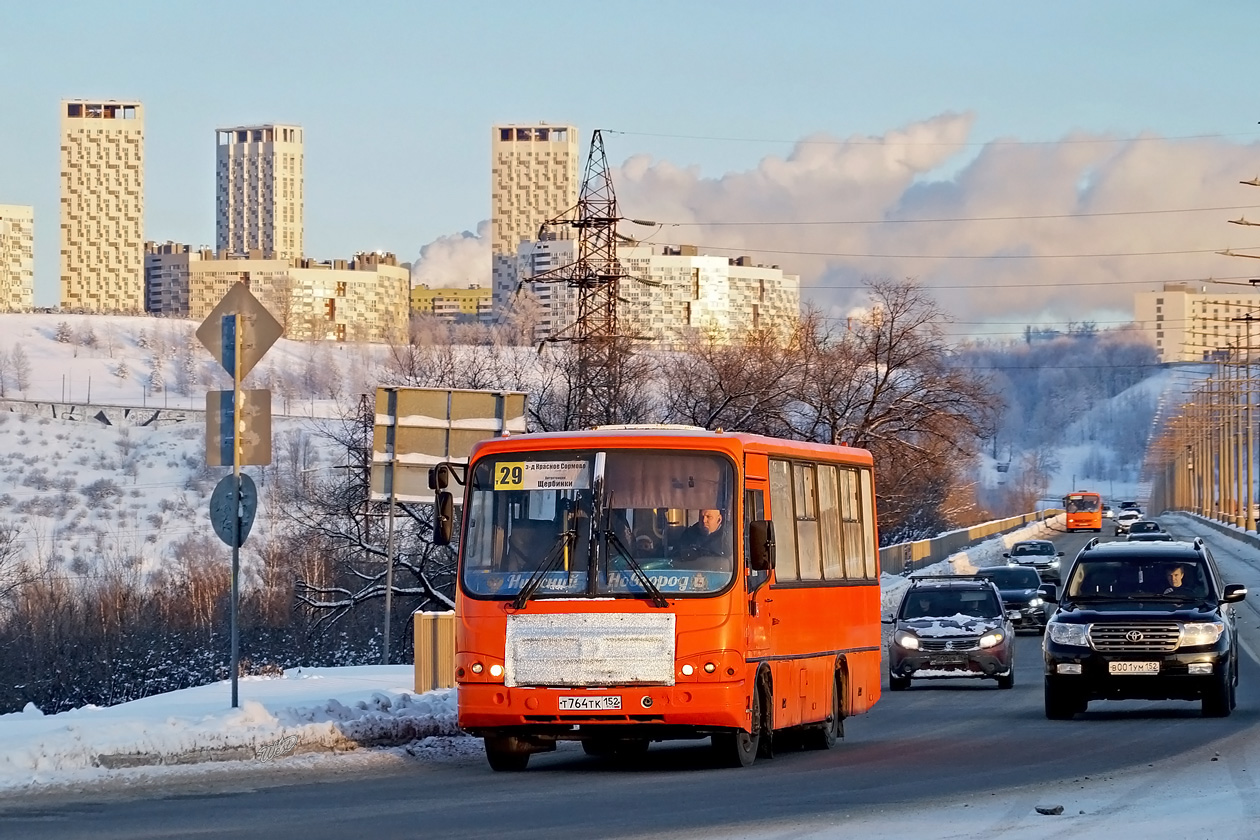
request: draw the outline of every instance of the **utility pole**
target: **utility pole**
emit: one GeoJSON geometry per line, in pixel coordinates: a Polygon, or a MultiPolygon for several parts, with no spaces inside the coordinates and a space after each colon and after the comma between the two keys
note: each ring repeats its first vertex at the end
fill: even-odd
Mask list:
{"type": "Polygon", "coordinates": [[[572,425],[578,429],[616,422],[623,389],[628,386],[623,380],[631,336],[622,335],[619,329],[618,306],[621,280],[630,278],[623,270],[617,254],[617,239],[625,239],[615,231],[620,218],[601,131],[597,129],[593,134],[578,204],[560,216],[545,222],[540,229],[539,238],[544,239],[548,228],[566,226],[577,230],[577,253],[574,262],[527,278],[524,282],[566,283],[578,291],[578,312],[576,321],[544,340],[548,342],[572,342],[576,351],[576,376],[572,425]]]}

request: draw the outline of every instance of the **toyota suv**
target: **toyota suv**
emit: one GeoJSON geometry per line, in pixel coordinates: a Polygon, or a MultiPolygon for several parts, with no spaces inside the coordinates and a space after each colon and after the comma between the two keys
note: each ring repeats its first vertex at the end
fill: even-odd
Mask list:
{"type": "Polygon", "coordinates": [[[1058,602],[1043,639],[1045,712],[1049,719],[1070,719],[1093,699],[1200,700],[1204,716],[1225,717],[1234,709],[1238,675],[1238,646],[1233,605],[1246,597],[1245,586],[1224,583],[1215,562],[1201,538],[1191,542],[1111,542],[1103,544],[1094,539],[1078,554],[1059,593],[1053,585],[1043,585],[1042,592],[1058,602]]]}
{"type": "Polygon", "coordinates": [[[892,621],[894,628],[888,651],[890,691],[907,689],[913,680],[960,677],[993,678],[1003,690],[1014,687],[1014,629],[1009,616],[1019,614],[1005,612],[999,591],[992,581],[977,576],[951,575],[947,576],[922,576],[913,578],[892,621]]]}

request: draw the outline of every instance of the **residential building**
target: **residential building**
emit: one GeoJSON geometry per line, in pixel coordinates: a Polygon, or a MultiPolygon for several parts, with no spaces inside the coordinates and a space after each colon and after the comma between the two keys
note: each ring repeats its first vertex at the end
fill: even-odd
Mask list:
{"type": "Polygon", "coordinates": [[[425,284],[413,286],[410,293],[411,309],[413,313],[430,315],[447,321],[469,323],[489,323],[493,317],[493,305],[491,289],[474,284],[462,289],[440,288],[430,288],[425,284]]]}
{"type": "Polygon", "coordinates": [[[72,311],[107,312],[141,312],[144,305],[143,215],[143,182],[144,128],[143,107],[138,101],[66,100],[61,102],[60,135],[60,169],[61,189],[60,260],[61,308],[72,311]]]}
{"type": "Polygon", "coordinates": [[[216,250],[242,256],[258,250],[265,258],[294,259],[304,256],[304,151],[303,128],[293,125],[267,124],[216,129],[217,157],[216,250]]]}
{"type": "MultiPolygon", "coordinates": [[[[617,256],[627,277],[619,282],[618,330],[622,335],[638,337],[645,346],[665,349],[685,347],[701,336],[713,336],[722,342],[753,330],[776,330],[786,337],[800,316],[799,276],[784,273],[778,265],[756,265],[750,258],[701,254],[696,246],[620,246],[617,256]]],[[[570,328],[578,317],[578,289],[562,283],[526,283],[525,287],[538,301],[543,311],[535,335],[540,340],[570,328]]],[[[519,270],[523,276],[531,276],[572,263],[577,249],[574,241],[555,240],[527,242],[518,247],[519,270]]]]}
{"type": "Polygon", "coordinates": [[[409,269],[398,266],[395,256],[387,253],[358,253],[352,260],[266,259],[258,250],[242,258],[176,243],[146,243],[146,281],[149,312],[203,321],[235,283],[241,280],[283,326],[285,338],[307,341],[325,340],[392,344],[406,340],[409,316],[408,307],[409,269]]]}
{"type": "Polygon", "coordinates": [[[1260,328],[1249,333],[1249,318],[1260,319],[1260,292],[1209,292],[1206,285],[1187,283],[1166,283],[1160,291],[1136,293],[1134,297],[1135,321],[1151,338],[1162,362],[1187,362],[1211,360],[1229,348],[1246,346],[1249,342],[1253,346],[1260,341],[1260,328]]]}
{"type": "Polygon", "coordinates": [[[21,205],[0,205],[0,311],[15,312],[30,311],[33,307],[33,207],[21,205]]]}
{"type": "Polygon", "coordinates": [[[493,300],[496,312],[502,309],[516,292],[520,277],[517,273],[517,248],[521,243],[537,239],[541,224],[576,206],[580,192],[579,169],[579,146],[576,127],[539,123],[498,125],[492,128],[491,232],[493,300]]]}

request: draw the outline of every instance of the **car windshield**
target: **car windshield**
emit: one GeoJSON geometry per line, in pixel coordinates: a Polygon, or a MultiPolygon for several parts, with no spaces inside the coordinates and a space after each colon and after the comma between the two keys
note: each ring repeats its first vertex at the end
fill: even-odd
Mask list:
{"type": "Polygon", "coordinates": [[[1014,556],[1053,555],[1057,553],[1052,543],[1019,543],[1014,546],[1011,553],[1014,556]]]}
{"type": "Polygon", "coordinates": [[[514,598],[529,583],[528,597],[643,597],[652,595],[643,578],[668,595],[704,595],[722,591],[734,580],[735,558],[730,519],[733,507],[734,465],[716,453],[611,450],[605,453],[564,451],[500,454],[479,460],[470,469],[467,513],[462,538],[461,580],[465,591],[477,597],[514,598]]]}
{"type": "Polygon", "coordinates": [[[945,618],[959,615],[986,618],[1002,615],[1001,606],[992,590],[968,589],[933,589],[916,588],[908,592],[902,608],[902,618],[909,619],[932,618],[945,618]]]}
{"type": "Polygon", "coordinates": [[[1201,599],[1211,595],[1209,580],[1201,564],[1196,560],[1134,558],[1123,560],[1083,560],[1077,564],[1067,585],[1068,598],[1132,599],[1167,597],[1201,599]]]}
{"type": "Polygon", "coordinates": [[[1040,578],[1036,570],[1029,568],[1006,567],[982,570],[980,575],[991,580],[1001,589],[1037,589],[1040,585],[1040,578]]]}

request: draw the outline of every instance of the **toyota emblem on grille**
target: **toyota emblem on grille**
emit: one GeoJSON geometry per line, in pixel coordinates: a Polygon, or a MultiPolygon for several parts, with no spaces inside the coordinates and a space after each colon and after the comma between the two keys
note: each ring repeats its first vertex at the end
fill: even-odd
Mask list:
{"type": "Polygon", "coordinates": [[[1130,630],[1125,635],[1125,639],[1129,642],[1134,643],[1142,641],[1144,637],[1142,632],[1135,630],[1130,630]]]}

